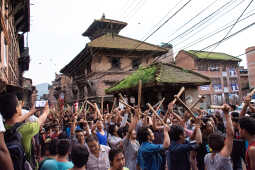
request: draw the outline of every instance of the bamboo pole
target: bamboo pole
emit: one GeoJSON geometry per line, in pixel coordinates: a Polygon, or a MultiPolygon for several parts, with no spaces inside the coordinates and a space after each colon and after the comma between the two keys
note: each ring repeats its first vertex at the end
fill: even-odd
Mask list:
{"type": "Polygon", "coordinates": [[[138,105],[137,103],[139,111],[141,110],[141,105],[142,91],[142,80],[139,80],[138,91],[138,105]]]}
{"type": "Polygon", "coordinates": [[[184,107],[192,116],[194,119],[197,119],[194,114],[188,106],[176,95],[175,97],[184,107]]]}
{"type": "Polygon", "coordinates": [[[199,95],[197,101],[196,101],[188,108],[192,109],[200,102],[204,99],[204,96],[203,95],[199,95]]]}
{"type": "Polygon", "coordinates": [[[159,104],[156,109],[156,112],[159,110],[165,99],[164,97],[159,103],[159,104]]]}
{"type": "Polygon", "coordinates": [[[213,109],[223,109],[224,107],[223,106],[211,105],[210,108],[213,109]]]}
{"type": "MultiPolygon", "coordinates": [[[[176,96],[180,98],[183,93],[185,90],[185,88],[183,86],[179,91],[177,95],[176,96]]],[[[176,103],[177,99],[175,98],[171,103],[174,105],[176,103]]]]}
{"type": "Polygon", "coordinates": [[[115,107],[117,100],[117,98],[115,96],[112,107],[111,112],[112,113],[115,107]]]}
{"type": "Polygon", "coordinates": [[[154,115],[160,120],[163,125],[167,126],[167,125],[163,120],[156,112],[153,108],[148,102],[147,105],[154,115]]]}
{"type": "Polygon", "coordinates": [[[101,107],[100,110],[101,108],[101,112],[103,115],[104,103],[104,97],[102,95],[101,100],[101,107]]]}

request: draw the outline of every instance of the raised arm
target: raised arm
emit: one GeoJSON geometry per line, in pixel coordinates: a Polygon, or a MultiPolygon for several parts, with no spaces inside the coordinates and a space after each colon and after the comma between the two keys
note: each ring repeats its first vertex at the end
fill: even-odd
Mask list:
{"type": "Polygon", "coordinates": [[[163,146],[166,150],[170,145],[170,141],[169,134],[168,132],[170,131],[170,128],[167,126],[165,126],[164,129],[164,137],[163,146]]]}
{"type": "Polygon", "coordinates": [[[249,95],[245,97],[244,101],[244,105],[240,113],[240,117],[246,116],[245,115],[247,111],[247,109],[249,105],[251,100],[251,95],[250,97],[249,95]]]}
{"type": "Polygon", "coordinates": [[[224,113],[224,115],[226,119],[226,137],[223,149],[220,152],[221,155],[225,157],[231,156],[230,155],[232,151],[233,144],[234,132],[233,128],[232,121],[230,114],[229,115],[230,108],[227,104],[223,104],[224,108],[222,109],[224,113]]]}
{"type": "Polygon", "coordinates": [[[27,113],[26,114],[19,117],[18,116],[17,122],[23,122],[24,121],[34,114],[39,110],[35,109],[35,106],[34,105],[31,110],[27,113]]]}
{"type": "Polygon", "coordinates": [[[40,125],[44,124],[44,123],[46,120],[49,113],[49,106],[47,102],[46,104],[42,114],[38,119],[38,121],[40,125]]]}

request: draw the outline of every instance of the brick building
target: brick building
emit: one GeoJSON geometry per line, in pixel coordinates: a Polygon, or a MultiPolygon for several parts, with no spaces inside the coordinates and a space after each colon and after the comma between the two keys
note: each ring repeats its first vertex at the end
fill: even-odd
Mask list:
{"type": "Polygon", "coordinates": [[[255,86],[255,47],[250,47],[246,49],[247,66],[248,68],[249,84],[250,89],[251,88],[254,88],[255,86]]]}
{"type": "Polygon", "coordinates": [[[209,85],[199,87],[199,93],[205,95],[206,99],[203,107],[207,107],[211,104],[221,105],[226,102],[227,103],[235,104],[239,103],[242,96],[240,88],[240,81],[239,62],[242,60],[224,53],[209,52],[203,51],[196,51],[192,50],[188,51],[181,50],[177,55],[175,59],[176,65],[195,71],[204,75],[210,77],[212,83],[209,85]]]}
{"type": "Polygon", "coordinates": [[[29,61],[30,63],[29,54],[29,49],[25,45],[24,34],[30,31],[30,0],[2,0],[0,3],[0,14],[1,12],[0,19],[1,23],[0,32],[0,55],[1,53],[0,62],[0,92],[7,91],[23,91],[23,73],[29,69],[29,61]]]}
{"type": "Polygon", "coordinates": [[[100,20],[95,20],[83,34],[83,36],[88,36],[92,42],[87,43],[85,48],[68,64],[63,68],[60,72],[72,78],[72,92],[78,92],[72,95],[74,100],[87,98],[96,99],[100,96],[104,96],[106,100],[112,100],[112,95],[105,96],[105,89],[110,87],[137,69],[140,65],[145,66],[152,63],[156,56],[162,55],[167,53],[168,49],[148,43],[143,43],[137,40],[119,35],[119,32],[128,24],[124,22],[107,19],[103,16],[100,20]]]}
{"type": "Polygon", "coordinates": [[[37,91],[35,87],[35,86],[32,85],[32,79],[27,78],[23,78],[23,84],[22,84],[24,95],[24,107],[28,108],[32,106],[35,103],[37,95],[37,91]]]}
{"type": "Polygon", "coordinates": [[[49,92],[48,99],[51,104],[57,104],[57,100],[62,97],[64,99],[65,103],[72,103],[73,101],[73,94],[75,94],[75,90],[72,89],[72,82],[70,78],[69,77],[62,74],[56,74],[55,76],[55,80],[53,81],[51,86],[49,86],[49,92]]]}
{"type": "Polygon", "coordinates": [[[243,98],[245,96],[247,96],[247,93],[248,95],[250,89],[249,84],[248,69],[246,69],[242,66],[243,67],[239,67],[240,75],[240,87],[243,98]]]}

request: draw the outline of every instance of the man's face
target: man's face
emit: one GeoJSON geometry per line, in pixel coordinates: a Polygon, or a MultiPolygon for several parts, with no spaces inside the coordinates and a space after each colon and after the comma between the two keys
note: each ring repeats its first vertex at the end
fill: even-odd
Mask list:
{"type": "Polygon", "coordinates": [[[92,142],[88,142],[87,144],[91,153],[94,154],[95,154],[99,153],[100,147],[98,142],[96,141],[90,141],[92,142]]]}
{"type": "Polygon", "coordinates": [[[245,130],[240,128],[240,127],[239,125],[239,129],[240,137],[244,139],[245,139],[246,134],[245,136],[245,130]]]}
{"type": "Polygon", "coordinates": [[[152,129],[148,129],[149,133],[148,139],[150,140],[148,141],[154,141],[154,138],[155,140],[154,133],[150,130],[152,129]]]}
{"type": "Polygon", "coordinates": [[[77,132],[76,134],[76,138],[77,138],[79,143],[82,144],[84,144],[85,138],[84,137],[84,133],[82,132],[77,132]]]}
{"type": "Polygon", "coordinates": [[[125,159],[123,153],[119,153],[116,155],[115,156],[112,163],[112,168],[116,170],[122,170],[125,165],[125,159]]]}
{"type": "Polygon", "coordinates": [[[103,130],[103,125],[102,121],[97,121],[97,129],[101,130],[102,128],[103,130]]]}
{"type": "Polygon", "coordinates": [[[132,130],[131,135],[131,139],[136,139],[136,131],[134,130],[132,130]]]}

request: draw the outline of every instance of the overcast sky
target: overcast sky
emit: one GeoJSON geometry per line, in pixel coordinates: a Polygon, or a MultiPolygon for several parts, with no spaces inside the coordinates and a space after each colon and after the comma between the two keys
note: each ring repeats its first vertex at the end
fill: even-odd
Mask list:
{"type": "MultiPolygon", "coordinates": [[[[28,35],[31,59],[29,71],[25,73],[25,76],[33,79],[33,85],[46,82],[51,83],[54,79],[56,73],[73,59],[85,46],[87,42],[89,42],[88,38],[81,35],[95,19],[100,19],[103,13],[105,13],[106,18],[128,22],[128,26],[123,29],[119,34],[140,40],[144,40],[148,36],[179,9],[190,0],[106,0],[95,0],[91,1],[85,0],[31,0],[31,29],[28,35]]],[[[186,6],[146,41],[158,45],[162,42],[170,42],[173,46],[175,55],[180,49],[191,50],[201,50],[209,45],[221,40],[227,33],[231,27],[197,44],[193,43],[204,36],[215,32],[221,29],[227,24],[234,23],[250,2],[250,0],[192,0],[186,6]],[[220,11],[216,12],[210,17],[204,19],[215,11],[222,6],[220,11]],[[191,21],[190,21],[195,15],[199,15],[191,21]],[[203,19],[202,23],[196,24],[203,19]],[[188,28],[197,25],[192,29],[188,28]],[[193,46],[187,48],[189,44],[193,46]],[[182,26],[189,21],[185,26],[182,26]],[[183,34],[188,29],[189,31],[183,34]]],[[[223,43],[219,44],[217,48],[209,48],[204,50],[213,50],[219,52],[223,52],[235,56],[237,56],[244,53],[246,48],[251,46],[255,46],[255,26],[253,26],[223,43]]],[[[242,18],[250,17],[241,22],[237,23],[229,35],[247,26],[255,21],[255,3],[252,3],[244,14],[242,18]]],[[[246,55],[239,57],[244,61],[240,64],[246,66],[246,55]]]]}

